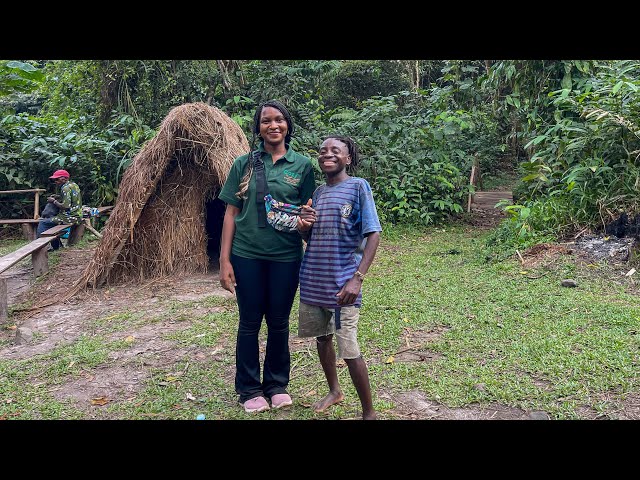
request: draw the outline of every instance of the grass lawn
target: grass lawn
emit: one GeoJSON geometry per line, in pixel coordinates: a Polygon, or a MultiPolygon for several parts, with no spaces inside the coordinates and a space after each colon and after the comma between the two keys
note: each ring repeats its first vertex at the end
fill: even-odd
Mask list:
{"type": "MultiPolygon", "coordinates": [[[[639,394],[640,301],[633,280],[605,264],[577,264],[572,256],[559,257],[550,264],[524,271],[517,259],[486,265],[482,252],[484,231],[463,227],[421,229],[386,229],[375,261],[364,283],[364,300],[359,328],[361,349],[369,367],[375,407],[381,419],[400,418],[395,400],[402,393],[415,392],[450,409],[496,404],[526,411],[543,411],[556,420],[599,416],[614,417],[627,396],[639,394]],[[559,282],[567,277],[578,281],[578,288],[562,288],[559,282]]],[[[0,343],[0,418],[36,418],[193,419],[202,412],[209,419],[239,419],[248,417],[238,405],[233,383],[237,307],[233,299],[211,296],[190,301],[159,300],[157,313],[132,303],[101,318],[87,318],[82,331],[73,341],[60,344],[45,353],[22,359],[7,358],[7,346],[0,343]],[[91,410],[52,394],[116,364],[118,358],[137,347],[135,339],[169,319],[177,328],[156,331],[157,340],[174,361],[148,367],[141,355],[132,355],[118,368],[145,371],[146,375],[137,391],[91,410]]],[[[297,299],[291,317],[292,365],[290,391],[295,403],[289,410],[265,412],[249,418],[268,419],[359,418],[361,408],[345,366],[339,368],[339,378],[345,393],[344,402],[319,415],[306,407],[328,391],[313,344],[297,338],[297,299]]],[[[46,340],[35,335],[34,342],[46,340]]]]}

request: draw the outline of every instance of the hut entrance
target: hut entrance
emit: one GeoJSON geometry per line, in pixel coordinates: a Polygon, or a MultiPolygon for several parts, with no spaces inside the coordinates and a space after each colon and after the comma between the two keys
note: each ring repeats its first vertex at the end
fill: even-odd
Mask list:
{"type": "Polygon", "coordinates": [[[207,254],[209,258],[209,269],[217,271],[219,267],[220,243],[224,216],[226,205],[222,200],[216,198],[212,200],[208,200],[205,204],[206,232],[208,238],[207,245],[207,254]]]}

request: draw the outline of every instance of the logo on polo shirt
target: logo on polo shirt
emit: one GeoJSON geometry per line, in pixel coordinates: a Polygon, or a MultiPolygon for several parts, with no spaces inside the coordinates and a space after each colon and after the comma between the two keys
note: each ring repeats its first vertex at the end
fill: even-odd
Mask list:
{"type": "Polygon", "coordinates": [[[295,186],[299,185],[301,179],[301,175],[295,172],[290,171],[285,169],[283,173],[284,177],[283,178],[285,182],[291,185],[295,186]]]}
{"type": "Polygon", "coordinates": [[[352,210],[352,205],[350,204],[345,204],[340,207],[341,216],[345,218],[346,218],[351,214],[352,210]]]}

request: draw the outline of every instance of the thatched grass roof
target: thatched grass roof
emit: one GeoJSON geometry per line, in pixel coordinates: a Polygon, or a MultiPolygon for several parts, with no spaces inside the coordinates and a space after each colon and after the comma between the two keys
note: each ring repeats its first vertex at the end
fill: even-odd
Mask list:
{"type": "Polygon", "coordinates": [[[156,136],[142,148],[126,171],[120,184],[118,197],[111,215],[102,232],[103,236],[92,258],[75,286],[75,291],[88,286],[97,287],[105,282],[110,283],[183,273],[206,271],[208,264],[204,206],[207,200],[216,197],[227,176],[234,158],[249,151],[249,144],[242,129],[222,111],[204,103],[190,103],[173,108],[163,121],[156,136]]]}

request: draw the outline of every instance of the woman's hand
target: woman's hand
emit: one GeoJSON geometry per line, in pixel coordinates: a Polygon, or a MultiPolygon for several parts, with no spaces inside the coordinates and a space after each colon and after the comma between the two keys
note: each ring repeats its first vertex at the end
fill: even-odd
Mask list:
{"type": "Polygon", "coordinates": [[[220,284],[224,289],[230,292],[235,296],[235,289],[236,285],[234,270],[229,260],[220,260],[220,272],[219,276],[220,284]]]}

